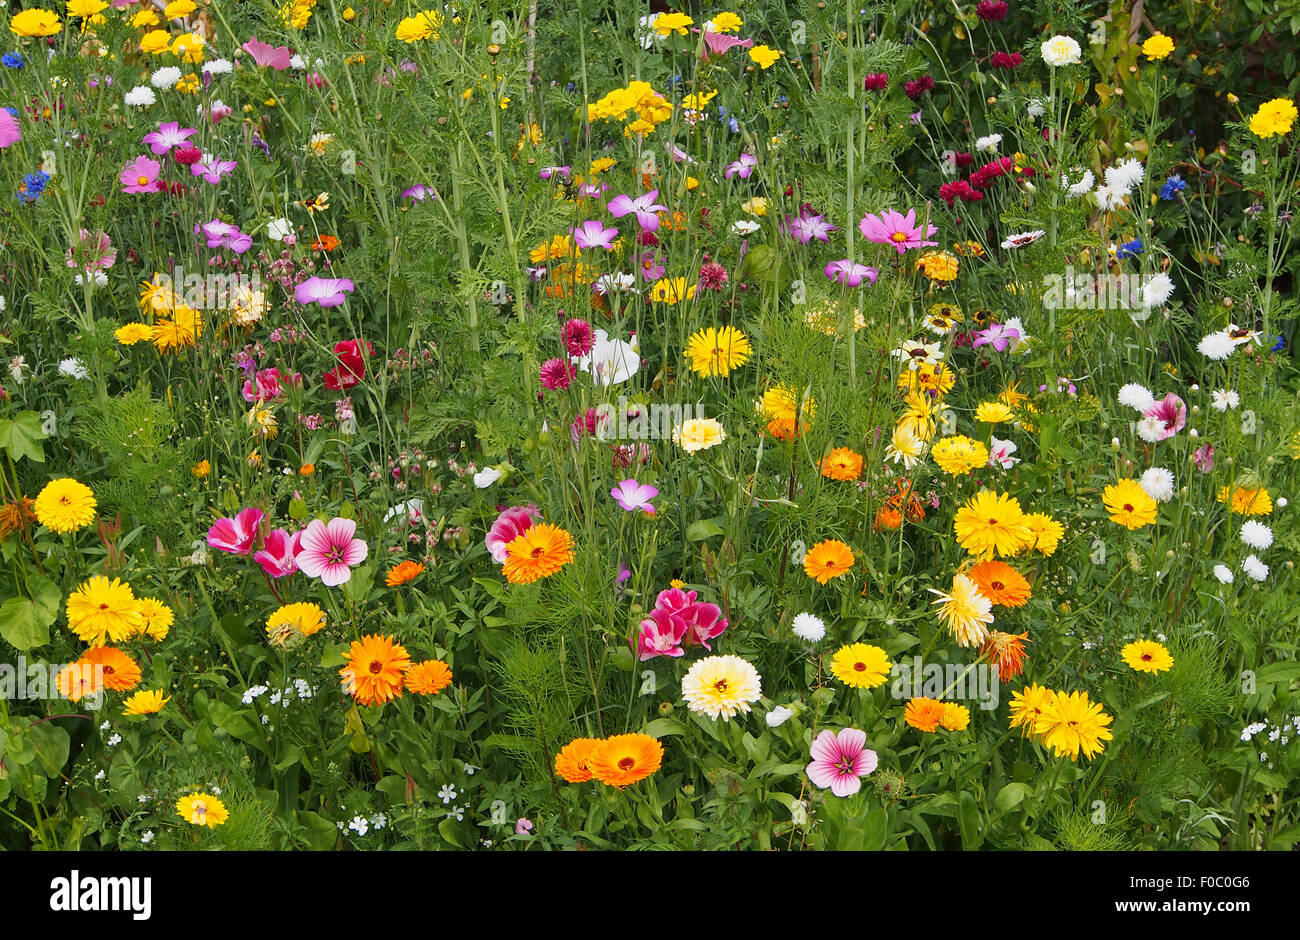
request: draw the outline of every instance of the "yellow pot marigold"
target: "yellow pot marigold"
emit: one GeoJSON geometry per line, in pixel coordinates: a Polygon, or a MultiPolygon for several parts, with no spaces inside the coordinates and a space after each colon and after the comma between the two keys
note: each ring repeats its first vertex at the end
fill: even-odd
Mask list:
{"type": "Polygon", "coordinates": [[[1125,477],[1106,487],[1103,492],[1103,503],[1111,520],[1132,531],[1154,523],[1157,517],[1157,503],[1143,489],[1138,481],[1125,477]]]}
{"type": "Polygon", "coordinates": [[[164,697],[162,690],[147,690],[134,693],[124,701],[124,716],[141,716],[158,713],[170,699],[170,697],[164,697]]]}
{"type": "Polygon", "coordinates": [[[851,569],[855,560],[852,550],[846,543],[836,540],[822,540],[806,552],[804,560],[804,569],[807,575],[824,585],[834,578],[841,576],[851,569]]]}
{"type": "Polygon", "coordinates": [[[968,576],[982,595],[995,605],[1014,607],[1023,606],[1031,596],[1030,584],[1018,571],[1005,562],[994,560],[985,560],[973,566],[968,572],[968,576]]]}
{"type": "Polygon", "coordinates": [[[87,526],[94,520],[97,503],[92,490],[87,486],[72,478],[59,478],[45,485],[35,499],[33,509],[38,521],[52,531],[60,533],[75,532],[87,526]]]}
{"type": "Polygon", "coordinates": [[[745,363],[752,353],[751,343],[742,331],[730,326],[718,328],[710,327],[698,331],[691,336],[686,351],[693,371],[702,377],[724,376],[745,363]]]}
{"type": "Polygon", "coordinates": [[[987,489],[983,489],[958,509],[954,519],[954,530],[959,543],[968,553],[984,558],[1013,556],[1028,547],[1033,538],[1018,500],[1009,494],[1000,494],[987,489]]]}
{"type": "Polygon", "coordinates": [[[119,642],[132,636],[139,631],[143,618],[138,608],[138,601],[129,584],[115,578],[111,580],[104,576],[96,575],[84,582],[69,597],[65,606],[69,625],[82,641],[94,646],[103,646],[107,641],[119,642]]]}
{"type": "Polygon", "coordinates": [[[164,603],[154,598],[140,598],[137,606],[141,619],[138,629],[138,635],[145,636],[155,641],[160,641],[166,638],[175,620],[174,612],[164,603]]]}
{"type": "Polygon", "coordinates": [[[937,465],[947,473],[954,476],[966,474],[987,464],[989,457],[989,451],[983,443],[963,435],[952,435],[941,439],[932,446],[931,455],[937,465]]]}
{"type": "Polygon", "coordinates": [[[1101,703],[1090,702],[1087,691],[1057,694],[1036,721],[1034,730],[1057,756],[1067,756],[1076,761],[1081,752],[1088,759],[1104,751],[1104,742],[1114,737],[1107,727],[1114,719],[1104,712],[1101,703]]]}
{"type": "Polygon", "coordinates": [[[414,16],[403,18],[399,23],[396,29],[396,38],[408,43],[413,43],[424,40],[439,38],[439,30],[445,19],[440,12],[433,10],[425,10],[414,16]]]}
{"type": "Polygon", "coordinates": [[[78,662],[93,669],[98,668],[105,688],[119,692],[131,690],[141,682],[142,678],[141,668],[133,658],[117,648],[106,646],[98,646],[87,651],[80,658],[78,662]]]}
{"type": "Polygon", "coordinates": [[[1123,647],[1121,654],[1125,662],[1135,671],[1156,674],[1172,667],[1174,660],[1167,648],[1160,643],[1148,640],[1137,640],[1123,647]]]}
{"type": "Polygon", "coordinates": [[[864,643],[854,643],[840,648],[835,654],[831,663],[831,671],[840,681],[853,688],[874,688],[883,684],[889,676],[892,664],[888,656],[882,648],[864,643]]]}
{"type": "Polygon", "coordinates": [[[1160,60],[1170,55],[1175,49],[1175,44],[1170,38],[1162,33],[1157,32],[1143,42],[1141,49],[1143,54],[1150,60],[1160,60]]]}

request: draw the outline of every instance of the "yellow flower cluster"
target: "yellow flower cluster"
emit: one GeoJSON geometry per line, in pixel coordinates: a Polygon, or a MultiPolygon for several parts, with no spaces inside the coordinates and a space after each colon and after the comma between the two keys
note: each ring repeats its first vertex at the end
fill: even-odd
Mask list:
{"type": "Polygon", "coordinates": [[[1102,704],[1090,701],[1087,692],[1059,692],[1033,684],[1013,694],[1010,709],[1010,728],[1021,728],[1024,733],[1039,740],[1058,756],[1077,760],[1080,753],[1089,759],[1104,751],[1104,742],[1114,737],[1108,727],[1114,719],[1104,712],[1102,704]]]}
{"type": "Polygon", "coordinates": [[[283,23],[287,26],[300,30],[305,29],[310,19],[317,0],[291,0],[280,8],[279,14],[283,23]]]}
{"type": "Polygon", "coordinates": [[[608,93],[593,105],[588,105],[588,121],[607,120],[625,121],[630,113],[635,113],[636,119],[625,125],[625,135],[637,134],[644,136],[654,131],[657,126],[671,118],[673,105],[653,89],[648,82],[634,80],[625,88],[616,89],[608,93]]]}

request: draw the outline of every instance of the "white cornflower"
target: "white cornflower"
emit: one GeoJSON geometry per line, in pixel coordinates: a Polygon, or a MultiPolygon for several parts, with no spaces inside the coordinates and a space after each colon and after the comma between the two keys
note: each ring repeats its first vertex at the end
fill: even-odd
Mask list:
{"type": "Polygon", "coordinates": [[[178,67],[172,66],[164,66],[154,71],[151,76],[150,83],[156,88],[163,90],[170,89],[180,80],[182,73],[178,67]]]}
{"type": "Polygon", "coordinates": [[[1174,293],[1175,289],[1174,283],[1168,275],[1161,273],[1150,277],[1143,285],[1141,292],[1142,305],[1146,308],[1158,307],[1166,303],[1174,293]]]}
{"type": "Polygon", "coordinates": [[[1119,403],[1143,412],[1153,404],[1155,400],[1152,392],[1143,385],[1136,383],[1128,383],[1121,387],[1118,394],[1119,403]]]}
{"type": "Polygon", "coordinates": [[[1069,184],[1067,177],[1063,174],[1061,178],[1062,186],[1067,186],[1067,199],[1081,198],[1090,192],[1095,182],[1095,176],[1091,170],[1085,169],[1079,180],[1073,184],[1069,184]]]}
{"type": "Polygon", "coordinates": [[[1246,521],[1242,526],[1240,533],[1240,539],[1246,546],[1259,550],[1263,550],[1269,548],[1273,542],[1273,534],[1271,528],[1263,523],[1253,519],[1246,521]]]}
{"type": "Polygon", "coordinates": [[[1174,474],[1166,468],[1152,467],[1145,471],[1140,480],[1141,487],[1148,496],[1159,502],[1167,502],[1172,499],[1175,487],[1175,481],[1174,474]]]}
{"type": "Polygon", "coordinates": [[[153,90],[147,86],[136,86],[129,91],[124,97],[124,103],[129,106],[135,106],[146,107],[156,103],[156,96],[153,90]]]}
{"type": "Polygon", "coordinates": [[[218,58],[204,63],[202,67],[203,71],[214,75],[227,74],[233,72],[233,64],[230,60],[223,58],[218,58]]]}
{"type": "Polygon", "coordinates": [[[81,361],[73,356],[60,361],[58,368],[59,373],[79,380],[89,378],[89,372],[81,361]]]}
{"type": "Polygon", "coordinates": [[[826,631],[825,623],[813,614],[804,612],[797,615],[794,619],[792,625],[792,630],[795,635],[808,642],[813,643],[818,642],[824,638],[826,631]]]}
{"type": "Polygon", "coordinates": [[[1137,433],[1142,440],[1148,443],[1158,443],[1163,437],[1164,423],[1159,417],[1149,416],[1138,421],[1136,427],[1137,433]]]}
{"type": "Polygon", "coordinates": [[[996,133],[978,138],[975,143],[975,148],[977,152],[993,153],[997,152],[998,147],[1004,136],[996,133]]]}
{"type": "Polygon", "coordinates": [[[1254,580],[1260,582],[1266,580],[1269,574],[1269,566],[1265,564],[1254,554],[1250,554],[1242,563],[1242,570],[1250,577],[1254,580]]]}
{"type": "Polygon", "coordinates": [[[1104,173],[1106,184],[1112,188],[1126,193],[1142,182],[1144,175],[1144,169],[1141,163],[1135,159],[1129,158],[1114,166],[1107,168],[1104,173]]]}
{"type": "Polygon", "coordinates": [[[1230,335],[1225,330],[1206,335],[1198,344],[1197,349],[1206,357],[1214,361],[1221,361],[1227,359],[1236,348],[1230,335]]]}
{"type": "Polygon", "coordinates": [[[1099,208],[1103,211],[1113,211],[1126,207],[1126,194],[1106,185],[1100,185],[1093,192],[1099,208]]]}
{"type": "Polygon", "coordinates": [[[786,706],[778,706],[768,711],[765,716],[765,720],[768,726],[773,728],[778,727],[783,724],[793,716],[794,712],[786,706]]]}
{"type": "Polygon", "coordinates": [[[1219,412],[1225,412],[1230,409],[1234,409],[1238,407],[1239,403],[1239,396],[1237,392],[1233,390],[1222,390],[1217,390],[1212,393],[1212,407],[1219,412]]]}
{"type": "Polygon", "coordinates": [[[1042,43],[1040,50],[1044,63],[1053,68],[1069,65],[1079,64],[1081,60],[1081,48],[1078,42],[1069,36],[1057,35],[1042,43]]]}

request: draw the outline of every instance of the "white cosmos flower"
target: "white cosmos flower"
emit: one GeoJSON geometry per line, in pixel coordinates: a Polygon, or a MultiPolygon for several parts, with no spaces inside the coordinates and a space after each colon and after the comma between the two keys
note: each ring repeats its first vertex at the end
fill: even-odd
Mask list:
{"type": "Polygon", "coordinates": [[[1133,408],[1139,411],[1144,411],[1156,402],[1152,392],[1144,386],[1137,383],[1128,383],[1119,389],[1118,398],[1119,403],[1133,408]]]}
{"type": "Polygon", "coordinates": [[[826,629],[824,622],[819,618],[812,614],[804,612],[797,615],[794,619],[792,625],[792,633],[810,643],[818,642],[825,637],[826,629]]]}
{"type": "Polygon", "coordinates": [[[1242,526],[1240,533],[1241,541],[1249,547],[1259,550],[1263,550],[1269,548],[1273,542],[1273,533],[1269,526],[1256,520],[1252,519],[1246,521],[1242,526]]]}
{"type": "Polygon", "coordinates": [[[1050,67],[1055,68],[1067,65],[1079,64],[1081,60],[1081,48],[1078,42],[1069,36],[1057,35],[1042,43],[1040,50],[1043,61],[1050,67]]]}
{"type": "Polygon", "coordinates": [[[1214,361],[1221,361],[1227,359],[1234,351],[1236,347],[1230,335],[1225,331],[1219,331],[1207,335],[1199,342],[1197,348],[1204,356],[1214,361]]]}
{"type": "Polygon", "coordinates": [[[499,480],[504,475],[501,471],[493,467],[486,467],[473,475],[473,479],[477,488],[487,488],[499,480]]]}
{"type": "Polygon", "coordinates": [[[1233,390],[1226,390],[1223,389],[1212,392],[1212,407],[1219,412],[1225,412],[1230,409],[1234,409],[1238,407],[1239,403],[1239,396],[1237,392],[1233,390]]]}
{"type": "Polygon", "coordinates": [[[741,219],[737,221],[732,225],[731,229],[734,235],[747,236],[759,230],[761,226],[757,223],[750,220],[741,219]]]}
{"type": "Polygon", "coordinates": [[[996,152],[1000,143],[1004,136],[996,133],[978,138],[975,143],[975,148],[977,152],[992,153],[996,152]]]}
{"type": "Polygon", "coordinates": [[[270,221],[266,227],[266,233],[268,237],[275,241],[280,241],[289,236],[293,231],[292,226],[288,219],[282,218],[278,218],[270,221]]]}
{"type": "Polygon", "coordinates": [[[1249,577],[1258,582],[1266,580],[1269,574],[1269,566],[1262,562],[1256,555],[1252,553],[1242,563],[1242,569],[1249,577]]]}
{"type": "Polygon", "coordinates": [[[791,709],[785,706],[778,706],[768,711],[765,716],[765,720],[768,726],[773,728],[778,727],[793,717],[794,713],[791,709]]]}
{"type": "Polygon", "coordinates": [[[573,361],[582,371],[590,373],[602,386],[607,387],[627,381],[640,369],[640,356],[635,346],[621,339],[610,339],[606,331],[602,329],[594,332],[595,341],[589,354],[581,357],[575,357],[573,361]]]}
{"type": "Polygon", "coordinates": [[[1140,480],[1141,487],[1148,496],[1159,502],[1168,502],[1173,498],[1175,479],[1173,473],[1167,469],[1156,467],[1145,470],[1140,480]]]}

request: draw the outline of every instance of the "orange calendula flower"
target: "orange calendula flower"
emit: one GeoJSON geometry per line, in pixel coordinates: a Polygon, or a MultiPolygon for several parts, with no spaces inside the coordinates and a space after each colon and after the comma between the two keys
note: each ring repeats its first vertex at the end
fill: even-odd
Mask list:
{"type": "Polygon", "coordinates": [[[452,671],[446,663],[440,660],[430,660],[415,664],[406,672],[405,685],[407,691],[422,695],[436,695],[452,683],[452,671]]]}
{"type": "Polygon", "coordinates": [[[838,481],[850,482],[855,481],[861,476],[864,462],[863,456],[846,447],[836,447],[821,462],[821,472],[823,476],[838,481]]]}
{"type": "Polygon", "coordinates": [[[400,563],[389,569],[386,579],[387,586],[394,587],[404,585],[412,581],[426,569],[424,564],[408,560],[400,563]]]}
{"type": "Polygon", "coordinates": [[[354,696],[359,703],[365,705],[382,704],[401,696],[404,676],[411,667],[411,661],[406,649],[389,636],[366,635],[359,641],[352,641],[346,664],[339,672],[344,692],[354,696]]]}
{"type": "Polygon", "coordinates": [[[1023,645],[1028,642],[1028,633],[1014,634],[990,630],[980,650],[980,657],[998,669],[1000,681],[1004,683],[1023,672],[1026,653],[1023,645]]]}
{"type": "Polygon", "coordinates": [[[852,550],[846,543],[836,540],[825,540],[815,545],[805,554],[804,569],[808,576],[824,585],[834,578],[844,574],[852,568],[855,560],[852,550]]]}
{"type": "Polygon", "coordinates": [[[598,743],[590,758],[590,768],[593,777],[608,785],[618,787],[628,786],[648,777],[660,768],[664,751],[662,744],[650,735],[634,733],[614,736],[598,743]]]}
{"type": "Polygon", "coordinates": [[[556,573],[566,564],[574,560],[572,536],[564,529],[549,523],[535,524],[506,545],[507,558],[503,566],[503,573],[511,584],[528,584],[556,573]]]}
{"type": "Polygon", "coordinates": [[[99,646],[88,650],[78,661],[93,668],[97,666],[102,668],[102,679],[105,687],[113,691],[128,691],[141,683],[142,675],[140,667],[130,656],[118,649],[107,646],[99,646]]]}
{"type": "Polygon", "coordinates": [[[1031,589],[1027,580],[1017,571],[1007,563],[994,560],[986,560],[975,565],[968,571],[968,576],[976,585],[980,593],[996,606],[1017,607],[1024,605],[1031,596],[1031,589]]]}
{"type": "Polygon", "coordinates": [[[918,697],[910,700],[905,707],[904,720],[909,726],[926,733],[934,733],[937,729],[945,714],[945,703],[937,700],[925,697],[918,697]]]}
{"type": "Polygon", "coordinates": [[[320,236],[312,242],[311,248],[315,250],[327,252],[335,250],[340,245],[340,240],[335,236],[326,234],[320,236]]]}
{"type": "Polygon", "coordinates": [[[946,730],[960,731],[967,728],[970,720],[970,712],[965,706],[951,702],[944,702],[939,720],[940,725],[946,730]]]}
{"type": "Polygon", "coordinates": [[[600,739],[578,738],[570,742],[555,756],[554,765],[556,774],[569,783],[579,783],[591,780],[593,776],[590,766],[591,759],[597,747],[602,743],[600,739]]]}

